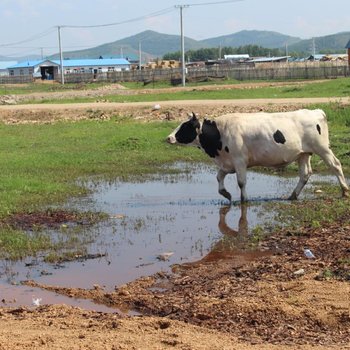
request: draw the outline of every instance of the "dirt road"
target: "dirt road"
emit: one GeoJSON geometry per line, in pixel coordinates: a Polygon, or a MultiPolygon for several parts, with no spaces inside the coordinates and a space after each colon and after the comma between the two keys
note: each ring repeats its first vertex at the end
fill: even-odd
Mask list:
{"type": "Polygon", "coordinates": [[[108,119],[114,115],[126,115],[141,120],[148,121],[154,119],[184,119],[189,112],[195,112],[202,116],[215,116],[224,113],[234,112],[277,111],[282,111],[308,107],[308,106],[320,103],[333,103],[350,104],[350,98],[315,98],[283,99],[255,99],[233,100],[193,100],[175,101],[149,102],[123,103],[96,102],[92,103],[56,104],[34,104],[4,105],[0,106],[0,121],[11,124],[22,123],[49,123],[59,121],[75,121],[85,119],[108,119]],[[159,104],[159,109],[153,108],[159,104]]]}
{"type": "MultiPolygon", "coordinates": [[[[187,349],[273,350],[294,349],[318,350],[335,349],[350,349],[350,307],[349,262],[344,258],[350,255],[350,234],[349,217],[345,217],[337,224],[325,225],[320,228],[305,228],[302,237],[286,232],[273,235],[263,244],[275,254],[237,266],[233,257],[212,262],[175,266],[173,273],[168,275],[161,273],[132,282],[109,293],[98,286],[93,286],[89,289],[65,288],[43,285],[38,287],[74,298],[86,298],[107,306],[140,311],[143,316],[130,317],[83,310],[63,305],[47,305],[29,308],[0,308],[0,350],[39,349],[187,349]],[[309,261],[300,253],[306,245],[318,255],[315,260],[309,261]]],[[[193,101],[174,101],[160,102],[161,109],[153,109],[155,103],[144,103],[122,104],[110,103],[0,106],[0,120],[6,123],[52,123],[60,120],[107,119],[113,115],[126,113],[140,120],[183,118],[191,110],[203,116],[236,111],[266,111],[289,110],[323,102],[349,103],[349,99],[318,99],[193,101]]],[[[34,282],[27,282],[34,286],[39,286],[34,282]]]]}

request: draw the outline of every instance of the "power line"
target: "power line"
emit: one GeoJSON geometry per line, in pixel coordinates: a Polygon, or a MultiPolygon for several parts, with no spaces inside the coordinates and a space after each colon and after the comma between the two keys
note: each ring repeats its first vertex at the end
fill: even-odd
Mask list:
{"type": "MultiPolygon", "coordinates": [[[[4,48],[4,50],[9,49],[42,49],[40,48],[47,49],[57,49],[57,45],[55,46],[13,46],[6,48],[4,48]]],[[[82,45],[66,46],[66,48],[87,48],[95,46],[93,45],[95,44],[92,44],[88,45],[82,45]]]]}
{"type": "Polygon", "coordinates": [[[123,21],[104,24],[92,25],[61,25],[57,26],[58,33],[59,49],[60,61],[61,79],[61,83],[64,84],[63,61],[62,41],[61,40],[61,29],[66,28],[96,28],[112,26],[124,24],[142,20],[149,18],[153,18],[154,17],[163,15],[170,12],[174,11],[174,7],[170,7],[165,9],[146,15],[123,21]]]}
{"type": "Polygon", "coordinates": [[[221,4],[237,2],[243,1],[245,0],[228,0],[224,1],[213,2],[201,3],[194,3],[185,5],[188,7],[191,6],[191,7],[194,6],[201,6],[212,5],[221,4]]]}
{"type": "Polygon", "coordinates": [[[9,47],[20,44],[25,43],[39,39],[52,33],[57,30],[56,29],[55,27],[52,27],[43,32],[42,32],[30,37],[27,39],[12,43],[2,44],[0,44],[0,47],[9,47]]]}
{"type": "Polygon", "coordinates": [[[110,23],[105,24],[89,25],[61,25],[58,27],[65,28],[95,28],[112,26],[124,24],[138,21],[163,15],[170,12],[174,11],[174,7],[170,7],[165,9],[154,12],[147,15],[145,15],[131,19],[123,21],[110,23]]]}
{"type": "Polygon", "coordinates": [[[182,75],[182,86],[186,86],[186,70],[185,57],[184,38],[183,17],[183,10],[184,8],[188,8],[194,6],[200,6],[213,5],[231,3],[235,2],[244,1],[245,0],[227,0],[225,1],[209,2],[203,3],[185,4],[179,5],[175,5],[175,8],[178,8],[180,11],[180,17],[181,37],[181,55],[182,75]]]}
{"type": "Polygon", "coordinates": [[[4,44],[0,44],[0,47],[10,47],[33,41],[39,39],[52,33],[58,29],[58,27],[63,28],[92,28],[105,27],[119,25],[139,21],[146,19],[163,15],[170,12],[174,11],[174,7],[169,7],[149,14],[123,21],[104,24],[90,25],[62,25],[53,27],[32,36],[26,39],[20,41],[9,43],[4,44]]]}

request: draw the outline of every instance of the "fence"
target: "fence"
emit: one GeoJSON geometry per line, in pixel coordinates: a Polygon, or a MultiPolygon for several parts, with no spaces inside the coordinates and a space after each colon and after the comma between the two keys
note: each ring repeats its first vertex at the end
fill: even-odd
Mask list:
{"type": "Polygon", "coordinates": [[[34,81],[34,79],[33,77],[29,75],[17,76],[4,76],[0,75],[0,84],[17,84],[30,83],[34,81]]]}
{"type": "MultiPolygon", "coordinates": [[[[222,78],[233,79],[241,81],[248,80],[285,80],[308,79],[324,79],[340,77],[346,77],[350,75],[349,66],[345,63],[315,62],[311,63],[306,63],[262,64],[254,66],[238,66],[220,65],[208,67],[192,67],[187,69],[186,81],[196,81],[207,80],[211,78],[222,78]]],[[[100,73],[75,73],[65,74],[64,78],[66,83],[111,82],[109,83],[124,82],[142,82],[146,84],[158,81],[171,81],[175,84],[181,82],[181,68],[168,68],[166,69],[150,69],[100,73]]],[[[9,83],[26,83],[34,81],[31,76],[22,76],[18,77],[0,76],[0,83],[4,84],[9,83]]],[[[60,75],[55,79],[60,82],[60,75]]]]}
{"type": "MultiPolygon", "coordinates": [[[[344,64],[326,63],[318,62],[315,64],[279,64],[267,65],[238,67],[222,66],[203,67],[199,68],[193,67],[187,69],[186,79],[189,81],[195,81],[206,80],[212,78],[222,78],[233,79],[241,81],[246,80],[285,80],[308,79],[324,79],[342,77],[346,77],[350,75],[349,69],[348,65],[344,64]]],[[[118,82],[140,82],[149,83],[157,81],[168,81],[181,82],[181,68],[169,68],[167,69],[161,69],[137,70],[91,74],[87,73],[83,74],[69,74],[65,75],[65,82],[70,83],[75,83],[97,81],[104,81],[113,83],[118,82]]]]}

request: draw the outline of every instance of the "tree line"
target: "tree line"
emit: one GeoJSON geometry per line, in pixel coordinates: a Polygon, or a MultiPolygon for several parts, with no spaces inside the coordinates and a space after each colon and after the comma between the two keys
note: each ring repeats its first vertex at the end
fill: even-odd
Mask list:
{"type": "MultiPolygon", "coordinates": [[[[249,54],[250,57],[269,56],[282,56],[286,55],[285,50],[280,49],[276,48],[274,49],[266,48],[256,45],[247,45],[238,47],[207,48],[203,48],[196,50],[189,50],[185,52],[185,61],[189,62],[192,61],[199,61],[216,60],[225,56],[223,55],[242,54],[249,54]]],[[[166,53],[163,57],[164,60],[180,60],[181,56],[181,51],[166,53]]],[[[297,54],[292,52],[287,55],[293,56],[297,56],[297,54]]]]}

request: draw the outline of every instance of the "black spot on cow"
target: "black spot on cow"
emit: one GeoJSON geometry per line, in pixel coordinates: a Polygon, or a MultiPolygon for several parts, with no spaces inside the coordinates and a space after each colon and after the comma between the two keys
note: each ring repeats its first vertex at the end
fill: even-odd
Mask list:
{"type": "Polygon", "coordinates": [[[319,134],[320,136],[321,134],[321,128],[319,124],[317,124],[316,127],[319,134]]]}
{"type": "Polygon", "coordinates": [[[277,130],[273,135],[273,137],[276,143],[279,143],[283,144],[287,141],[286,140],[283,134],[280,130],[277,130]]]}
{"type": "Polygon", "coordinates": [[[195,115],[192,116],[190,120],[187,121],[182,124],[177,132],[176,131],[175,137],[177,141],[178,142],[182,144],[188,144],[194,141],[197,136],[197,129],[201,128],[200,127],[200,123],[195,115]]]}
{"type": "Polygon", "coordinates": [[[199,136],[199,140],[201,145],[204,150],[210,157],[214,158],[214,157],[219,155],[218,151],[222,149],[221,135],[218,129],[215,121],[211,121],[205,119],[203,123],[201,132],[199,136]]]}
{"type": "Polygon", "coordinates": [[[229,149],[226,145],[225,147],[225,151],[228,153],[229,153],[229,149]]]}

